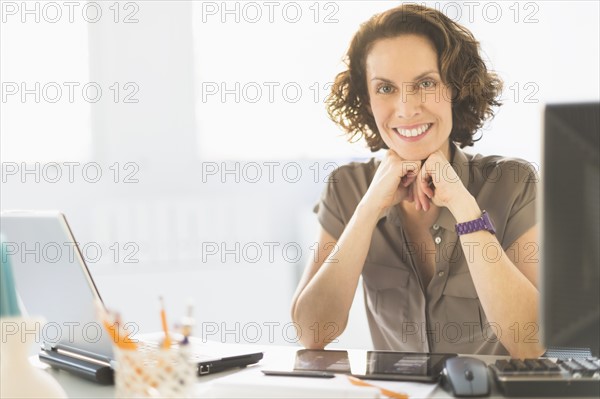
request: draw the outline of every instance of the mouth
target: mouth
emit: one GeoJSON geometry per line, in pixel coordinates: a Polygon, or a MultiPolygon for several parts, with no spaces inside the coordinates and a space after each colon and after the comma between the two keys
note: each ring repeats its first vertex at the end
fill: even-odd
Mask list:
{"type": "Polygon", "coordinates": [[[429,132],[433,124],[434,123],[427,123],[425,124],[417,125],[409,129],[401,128],[392,128],[403,140],[413,141],[421,139],[423,136],[429,132]]]}

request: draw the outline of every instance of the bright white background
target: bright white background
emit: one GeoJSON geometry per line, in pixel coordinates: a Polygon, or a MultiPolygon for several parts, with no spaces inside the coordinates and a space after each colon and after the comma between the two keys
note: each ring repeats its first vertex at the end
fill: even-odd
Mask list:
{"type": "MultiPolygon", "coordinates": [[[[2,1],[0,76],[2,83],[1,113],[2,209],[61,209],[67,214],[77,238],[89,248],[88,263],[105,301],[146,330],[159,329],[155,303],[159,292],[165,296],[173,320],[182,313],[187,297],[195,298],[197,322],[219,326],[216,334],[208,338],[250,343],[256,334],[243,326],[260,325],[258,342],[293,342],[292,330],[286,331],[291,296],[306,260],[315,253],[311,247],[317,223],[311,211],[328,173],[337,165],[371,156],[362,143],[348,144],[326,116],[323,101],[354,31],[363,20],[400,2],[347,1],[249,2],[153,1],[115,2],[20,2],[2,1]]],[[[504,103],[493,122],[485,127],[482,140],[468,151],[519,157],[539,164],[542,110],[544,103],[599,100],[599,7],[596,1],[512,2],[426,2],[469,28],[480,42],[489,67],[505,80],[504,103]]],[[[359,290],[348,330],[340,339],[339,346],[366,347],[370,344],[359,290]]]]}

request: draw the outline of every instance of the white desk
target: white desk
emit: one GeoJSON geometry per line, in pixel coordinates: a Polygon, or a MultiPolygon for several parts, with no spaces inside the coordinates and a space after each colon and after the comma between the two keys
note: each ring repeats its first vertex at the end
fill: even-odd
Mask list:
{"type": "MultiPolygon", "coordinates": [[[[215,386],[224,385],[227,381],[244,380],[260,381],[259,378],[278,379],[292,379],[294,383],[300,383],[305,387],[311,387],[316,388],[305,391],[307,397],[324,397],[318,393],[318,384],[324,384],[329,380],[291,377],[265,377],[260,373],[260,369],[292,370],[296,351],[301,347],[287,346],[241,345],[218,344],[213,345],[239,348],[240,352],[248,350],[264,352],[264,357],[258,364],[242,369],[236,369],[220,373],[199,377],[197,381],[195,396],[200,397],[219,397],[218,388],[215,392],[215,386]]],[[[104,386],[93,383],[74,376],[65,371],[53,370],[48,367],[47,371],[62,385],[70,398],[114,398],[114,386],[104,386]]],[[[453,397],[438,385],[428,397],[433,398],[448,398],[453,397]]],[[[282,397],[281,392],[275,396],[269,389],[263,392],[252,392],[254,397],[276,396],[282,397]]],[[[488,363],[494,362],[497,357],[493,356],[477,356],[488,363]]],[[[492,387],[492,398],[501,398],[491,380],[492,387]]],[[[365,389],[365,396],[370,396],[375,391],[368,388],[355,388],[361,390],[365,389]]],[[[293,387],[289,387],[291,397],[293,395],[293,387]]],[[[379,381],[369,381],[375,385],[379,381]]],[[[345,378],[339,375],[334,378],[345,378]]]]}

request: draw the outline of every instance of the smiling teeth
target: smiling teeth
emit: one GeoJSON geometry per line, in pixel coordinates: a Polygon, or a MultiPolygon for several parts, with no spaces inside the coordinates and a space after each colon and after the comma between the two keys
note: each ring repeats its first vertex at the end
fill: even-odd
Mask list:
{"type": "Polygon", "coordinates": [[[415,137],[420,135],[426,131],[431,125],[432,124],[424,124],[417,128],[411,129],[402,129],[396,128],[395,130],[400,134],[403,136],[408,137],[415,137]]]}

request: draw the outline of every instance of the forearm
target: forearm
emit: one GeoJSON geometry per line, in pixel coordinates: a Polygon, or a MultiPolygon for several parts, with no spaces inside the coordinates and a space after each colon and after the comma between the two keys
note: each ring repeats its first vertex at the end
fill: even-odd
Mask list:
{"type": "Polygon", "coordinates": [[[373,231],[378,219],[378,212],[365,205],[360,204],[357,208],[337,243],[336,247],[298,297],[293,314],[293,320],[300,326],[300,341],[306,348],[322,348],[342,333],[347,323],[348,315],[369,248],[373,231]]]}
{"type": "MultiPolygon", "coordinates": [[[[536,287],[520,272],[507,255],[495,236],[486,231],[479,231],[461,236],[460,241],[475,286],[483,309],[491,326],[497,327],[489,330],[497,333],[499,339],[513,357],[539,357],[545,351],[539,342],[539,326],[538,319],[539,293],[536,287]]],[[[464,201],[459,209],[452,210],[458,223],[474,219],[481,216],[481,211],[474,199],[464,201]]]]}

